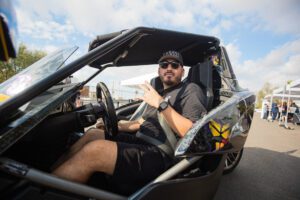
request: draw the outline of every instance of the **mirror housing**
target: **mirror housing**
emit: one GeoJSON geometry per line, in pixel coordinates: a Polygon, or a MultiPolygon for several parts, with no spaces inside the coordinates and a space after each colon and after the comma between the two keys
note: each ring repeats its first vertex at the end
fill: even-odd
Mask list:
{"type": "Polygon", "coordinates": [[[18,49],[16,42],[17,32],[17,25],[16,14],[10,0],[0,0],[0,60],[3,61],[8,61],[10,57],[11,58],[16,58],[18,49]]]}

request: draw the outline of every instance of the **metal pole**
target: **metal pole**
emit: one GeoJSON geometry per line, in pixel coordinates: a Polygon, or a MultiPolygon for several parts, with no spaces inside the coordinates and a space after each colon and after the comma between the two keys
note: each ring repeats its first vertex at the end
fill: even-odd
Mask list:
{"type": "Polygon", "coordinates": [[[271,110],[272,112],[272,107],[273,97],[273,93],[271,96],[269,109],[269,113],[267,119],[268,121],[272,119],[271,110]]]}
{"type": "Polygon", "coordinates": [[[282,117],[283,103],[285,95],[285,93],[286,85],[284,85],[282,98],[281,101],[281,110],[280,114],[279,125],[283,124],[282,123],[282,117]]]}
{"type": "Polygon", "coordinates": [[[287,104],[287,109],[285,121],[285,128],[289,128],[287,123],[288,121],[288,115],[290,107],[289,103],[290,105],[290,101],[291,89],[289,86],[289,94],[287,104]]]}

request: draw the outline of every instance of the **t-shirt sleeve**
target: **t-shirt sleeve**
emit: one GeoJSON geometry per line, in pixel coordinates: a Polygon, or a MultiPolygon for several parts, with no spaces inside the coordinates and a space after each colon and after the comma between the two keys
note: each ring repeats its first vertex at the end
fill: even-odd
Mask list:
{"type": "Polygon", "coordinates": [[[189,119],[194,122],[200,119],[203,115],[207,113],[205,106],[204,108],[205,99],[206,99],[203,93],[201,88],[198,85],[194,84],[190,84],[186,89],[186,90],[181,101],[182,115],[183,116],[189,119]]]}

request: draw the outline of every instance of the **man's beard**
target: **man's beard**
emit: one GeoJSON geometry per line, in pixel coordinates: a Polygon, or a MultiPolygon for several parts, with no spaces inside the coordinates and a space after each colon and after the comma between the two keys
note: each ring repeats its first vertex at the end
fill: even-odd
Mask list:
{"type": "Polygon", "coordinates": [[[172,86],[176,85],[181,82],[181,77],[174,77],[174,80],[170,79],[165,76],[160,76],[161,81],[166,85],[168,86],[172,86]]]}

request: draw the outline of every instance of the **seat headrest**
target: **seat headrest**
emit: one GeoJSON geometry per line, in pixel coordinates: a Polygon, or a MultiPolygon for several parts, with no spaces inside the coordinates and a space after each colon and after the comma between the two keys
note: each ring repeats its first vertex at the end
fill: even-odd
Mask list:
{"type": "Polygon", "coordinates": [[[156,77],[151,79],[150,83],[153,88],[159,93],[162,93],[163,91],[163,85],[159,76],[156,77]]]}
{"type": "Polygon", "coordinates": [[[203,89],[213,88],[212,87],[212,69],[213,65],[212,61],[208,60],[210,61],[203,62],[191,67],[188,74],[187,79],[189,81],[197,84],[203,89]]]}
{"type": "Polygon", "coordinates": [[[203,62],[191,67],[188,74],[187,79],[187,81],[195,83],[200,86],[200,87],[203,91],[203,92],[206,97],[206,101],[205,105],[207,110],[209,111],[212,107],[213,100],[214,96],[213,91],[213,79],[212,74],[213,64],[211,60],[203,62]]]}

